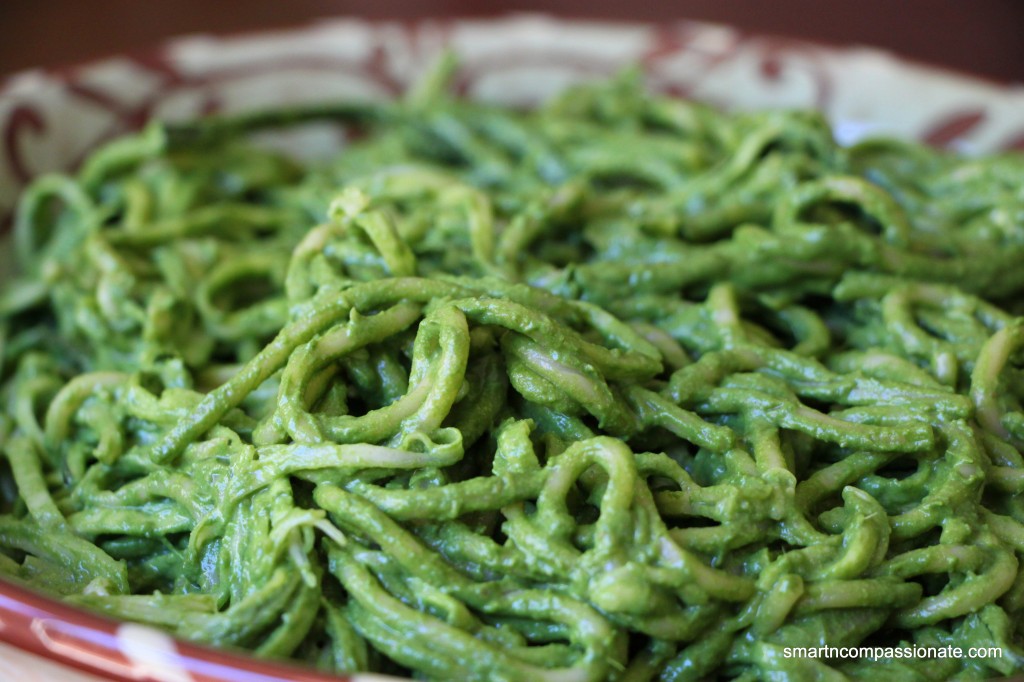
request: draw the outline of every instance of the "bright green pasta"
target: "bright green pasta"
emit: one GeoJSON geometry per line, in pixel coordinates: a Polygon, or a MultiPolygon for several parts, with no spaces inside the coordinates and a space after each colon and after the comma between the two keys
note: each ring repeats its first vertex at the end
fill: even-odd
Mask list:
{"type": "Polygon", "coordinates": [[[1024,165],[1021,155],[966,158],[891,139],[839,147],[822,117],[810,112],[719,113],[699,104],[647,95],[633,76],[568,91],[536,111],[517,112],[449,98],[436,78],[401,102],[329,106],[151,127],[94,153],[75,175],[41,177],[24,194],[15,218],[14,245],[22,271],[0,296],[2,411],[0,422],[0,572],[90,609],[163,628],[185,638],[341,672],[363,670],[434,679],[541,680],[871,680],[984,679],[1024,669],[1024,165]],[[317,120],[360,132],[355,142],[330,163],[301,163],[258,146],[251,133],[317,120]],[[792,656],[792,647],[962,647],[960,659],[792,656]],[[969,659],[967,647],[992,647],[997,652],[969,659]]]}

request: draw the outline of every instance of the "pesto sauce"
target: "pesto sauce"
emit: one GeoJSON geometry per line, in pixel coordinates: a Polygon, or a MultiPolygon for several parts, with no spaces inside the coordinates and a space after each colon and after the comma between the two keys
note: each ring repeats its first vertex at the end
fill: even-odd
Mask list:
{"type": "Polygon", "coordinates": [[[339,672],[379,671],[437,679],[541,680],[850,679],[986,678],[1022,669],[1024,484],[1020,295],[1024,290],[1024,157],[965,158],[890,139],[839,147],[823,117],[811,112],[719,113],[699,104],[648,95],[630,78],[572,89],[535,112],[513,112],[448,98],[436,77],[402,103],[345,104],[149,128],[95,152],[77,175],[41,177],[24,193],[16,219],[15,247],[22,273],[1,295],[4,497],[0,523],[0,572],[80,605],[215,646],[238,647],[339,672]],[[315,119],[362,125],[370,132],[329,165],[305,165],[252,145],[246,134],[315,119]],[[891,646],[998,647],[1000,658],[858,660],[795,658],[785,648],[881,644],[891,646]]]}

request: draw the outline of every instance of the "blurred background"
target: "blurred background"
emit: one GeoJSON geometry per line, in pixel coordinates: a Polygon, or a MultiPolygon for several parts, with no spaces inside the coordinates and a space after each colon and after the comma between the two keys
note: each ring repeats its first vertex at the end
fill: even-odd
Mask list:
{"type": "Polygon", "coordinates": [[[641,3],[612,0],[555,0],[509,4],[495,0],[375,0],[371,4],[341,0],[0,0],[0,77],[33,66],[60,66],[124,51],[142,50],[174,35],[205,32],[230,33],[293,25],[328,16],[355,16],[409,20],[422,17],[492,16],[516,12],[542,12],[571,17],[664,22],[683,18],[731,24],[750,31],[843,44],[878,46],[914,59],[1002,81],[1024,83],[1024,0],[682,0],[641,3]]]}

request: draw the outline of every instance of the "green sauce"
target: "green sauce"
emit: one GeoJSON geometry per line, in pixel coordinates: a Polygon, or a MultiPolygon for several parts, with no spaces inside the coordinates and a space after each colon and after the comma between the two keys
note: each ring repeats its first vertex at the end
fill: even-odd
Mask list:
{"type": "Polygon", "coordinates": [[[166,629],[182,637],[337,671],[380,671],[436,679],[550,680],[973,679],[1009,674],[1024,667],[1024,457],[1024,320],[1024,158],[1012,155],[968,159],[889,139],[840,148],[822,117],[808,112],[721,114],[698,104],[650,96],[626,78],[572,90],[535,112],[516,112],[450,99],[436,77],[402,103],[323,107],[152,127],[94,153],[76,176],[42,177],[26,191],[16,217],[15,244],[22,273],[0,296],[3,413],[0,417],[0,572],[91,609],[166,629]],[[248,133],[320,119],[358,125],[368,133],[330,164],[302,164],[255,146],[248,133]],[[787,647],[862,646],[996,647],[1001,657],[937,659],[800,658],[787,647]]]}

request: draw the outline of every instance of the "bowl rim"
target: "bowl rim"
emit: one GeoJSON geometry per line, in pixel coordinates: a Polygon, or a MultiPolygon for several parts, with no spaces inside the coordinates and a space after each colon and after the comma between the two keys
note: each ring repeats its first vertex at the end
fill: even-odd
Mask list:
{"type": "Polygon", "coordinates": [[[0,575],[0,641],[36,655],[94,675],[98,674],[113,681],[133,682],[150,677],[122,652],[120,644],[122,640],[121,628],[126,625],[153,631],[173,642],[183,666],[197,682],[229,680],[244,672],[247,682],[356,682],[368,679],[366,674],[336,675],[278,660],[260,659],[236,649],[217,648],[184,640],[154,628],[116,619],[69,604],[0,575]]]}
{"type": "Polygon", "coordinates": [[[253,38],[266,35],[295,33],[338,21],[355,19],[370,25],[393,25],[416,26],[428,23],[449,23],[474,22],[497,23],[526,18],[541,18],[576,24],[652,27],[670,25],[686,25],[727,28],[744,37],[769,40],[776,44],[818,49],[826,52],[849,51],[867,51],[883,55],[901,64],[987,85],[997,89],[1024,89],[1024,78],[1013,80],[906,54],[897,49],[877,46],[855,40],[833,41],[781,31],[763,31],[727,22],[692,18],[681,16],[663,22],[652,19],[626,19],[571,12],[555,12],[531,10],[497,10],[464,13],[420,15],[409,17],[386,15],[373,17],[327,14],[268,26],[239,29],[189,31],[164,37],[149,45],[113,51],[100,51],[80,60],[37,66],[29,66],[0,74],[0,96],[13,80],[30,73],[42,73],[57,77],[71,75],[80,69],[121,57],[148,57],[162,52],[177,43],[198,38],[233,39],[253,38]]]}
{"type": "MultiPolygon", "coordinates": [[[[111,106],[117,120],[104,137],[91,139],[88,150],[113,136],[140,129],[160,97],[150,95],[141,108],[90,86],[90,79],[105,68],[123,64],[143,70],[142,76],[182,78],[180,82],[160,86],[195,88],[210,85],[188,82],[190,68],[180,55],[209,42],[219,50],[262,38],[281,38],[354,25],[372,35],[387,29],[413,35],[425,28],[448,37],[464,27],[499,26],[516,29],[516,22],[546,22],[548,29],[562,25],[574,30],[587,28],[644,31],[653,52],[639,52],[630,59],[650,67],[651,84],[673,94],[696,97],[731,109],[733,96],[703,89],[719,77],[688,74],[678,81],[662,65],[660,52],[680,36],[688,44],[691,35],[717,34],[732,45],[727,48],[683,45],[684,52],[703,55],[705,68],[716,71],[719,61],[732,62],[738,52],[759,61],[760,83],[775,81],[793,58],[792,73],[807,72],[820,92],[801,103],[747,103],[754,108],[817,107],[838,124],[851,116],[860,119],[863,101],[869,102],[869,134],[877,133],[917,140],[932,146],[974,153],[1024,149],[1024,82],[1004,82],[988,76],[903,55],[896,50],[851,42],[833,42],[745,28],[730,23],[680,18],[661,22],[517,10],[492,13],[436,15],[398,18],[329,14],[285,24],[232,31],[193,31],[165,38],[141,47],[103,54],[76,62],[30,68],[0,75],[0,180],[9,175],[11,189],[0,185],[0,237],[10,229],[15,189],[23,188],[29,179],[47,170],[68,171],[80,165],[83,155],[29,168],[21,138],[48,137],[47,106],[34,100],[45,93],[60,93],[61,106],[111,106]],[[911,120],[926,112],[939,118],[898,123],[904,114],[879,116],[877,101],[892,101],[908,83],[917,81],[930,84],[925,87],[934,97],[937,83],[947,101],[909,108],[911,120]],[[849,81],[842,72],[852,67],[865,82],[882,74],[892,74],[896,81],[884,77],[888,94],[872,98],[850,97],[849,81]]],[[[398,95],[405,82],[383,84],[389,96],[398,95]]],[[[285,56],[276,68],[301,67],[300,61],[285,56]]],[[[219,79],[232,69],[214,67],[210,75],[219,79]]],[[[864,138],[864,130],[845,140],[864,138]]],[[[900,110],[885,104],[883,111],[900,110]]],[[[340,66],[347,58],[334,60],[340,66]]],[[[590,55],[583,59],[603,59],[590,55]]]]}

